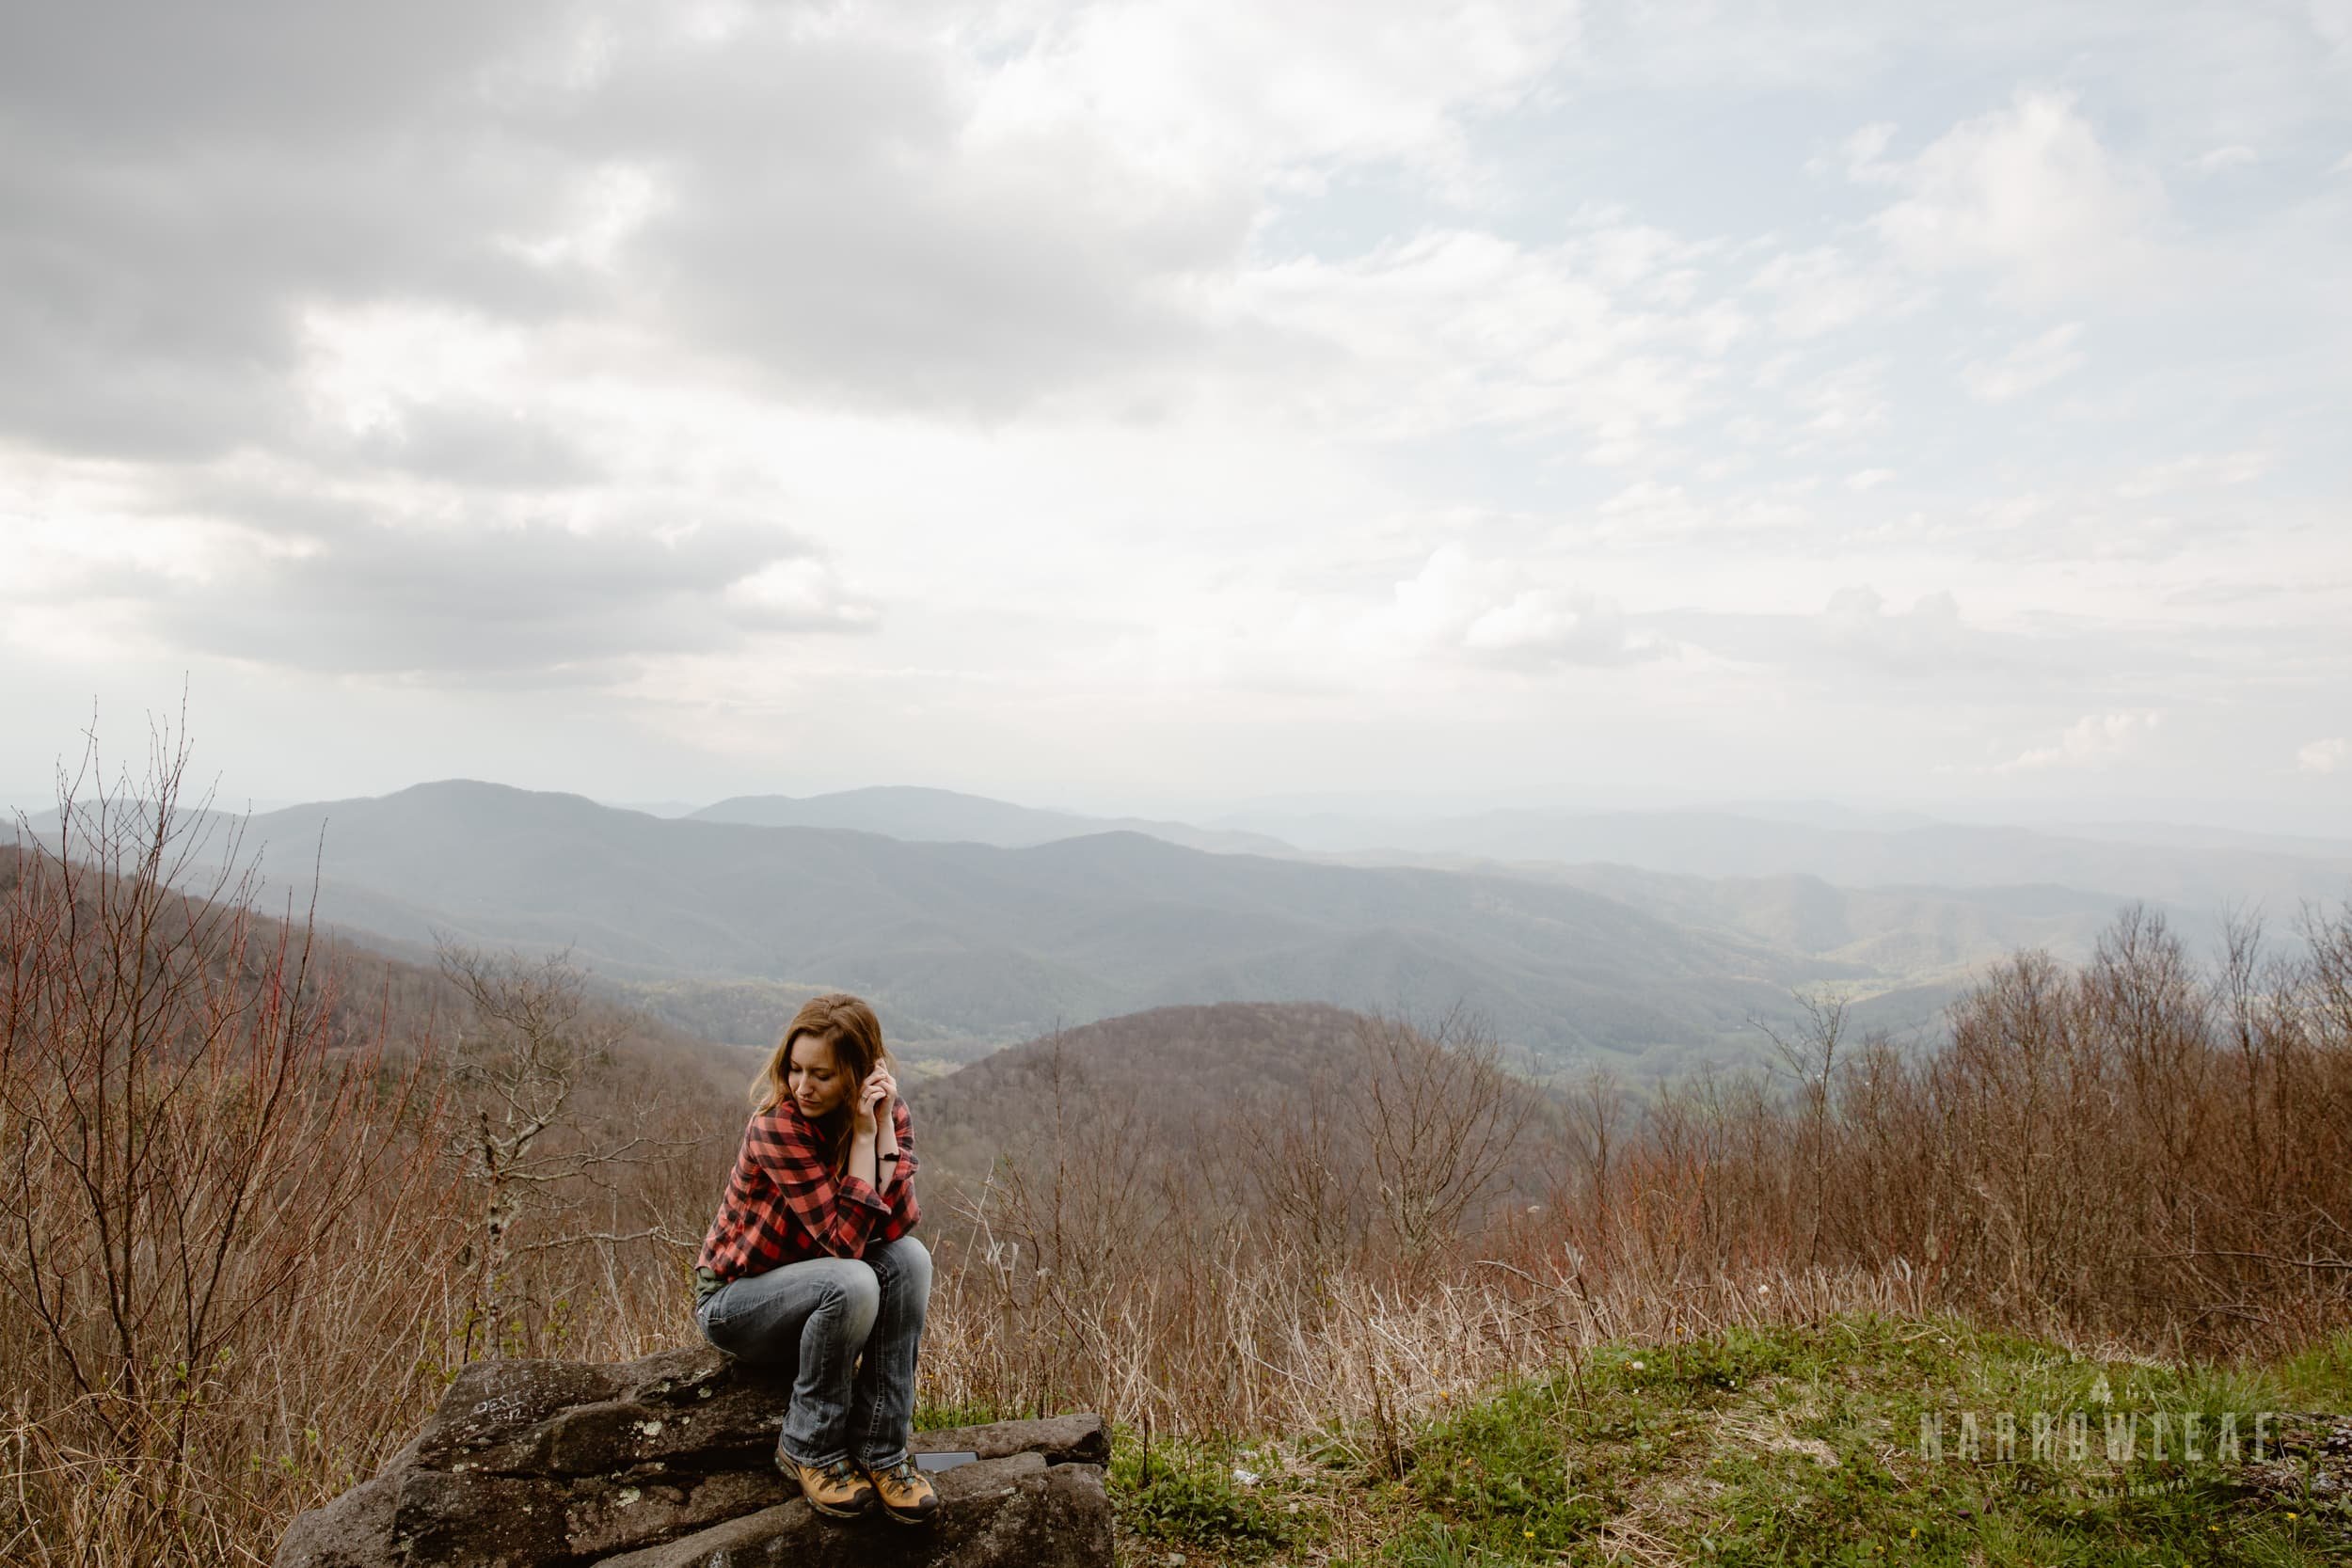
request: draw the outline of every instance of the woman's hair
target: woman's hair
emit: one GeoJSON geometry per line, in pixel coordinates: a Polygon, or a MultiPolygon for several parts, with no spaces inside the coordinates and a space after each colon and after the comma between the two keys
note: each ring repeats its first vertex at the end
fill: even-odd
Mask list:
{"type": "Polygon", "coordinates": [[[891,1062],[878,1019],[868,1003],[849,993],[830,993],[811,998],[798,1009],[750,1090],[755,1112],[766,1112],[790,1098],[787,1078],[792,1046],[798,1038],[808,1036],[831,1044],[836,1065],[850,1079],[850,1096],[818,1121],[830,1143],[829,1165],[837,1174],[846,1167],[852,1136],[851,1101],[875,1066],[891,1062]]]}

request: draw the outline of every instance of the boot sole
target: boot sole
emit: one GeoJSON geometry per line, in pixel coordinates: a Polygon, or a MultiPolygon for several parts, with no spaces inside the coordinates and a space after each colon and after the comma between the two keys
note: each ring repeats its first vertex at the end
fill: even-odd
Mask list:
{"type": "Polygon", "coordinates": [[[938,1507],[913,1513],[900,1513],[885,1504],[882,1505],[881,1512],[893,1521],[911,1526],[929,1524],[938,1516],[938,1507]]]}
{"type": "Polygon", "coordinates": [[[855,1519],[865,1517],[870,1510],[870,1504],[861,1504],[845,1507],[824,1503],[803,1492],[803,1496],[814,1511],[828,1516],[842,1519],[855,1519]]]}

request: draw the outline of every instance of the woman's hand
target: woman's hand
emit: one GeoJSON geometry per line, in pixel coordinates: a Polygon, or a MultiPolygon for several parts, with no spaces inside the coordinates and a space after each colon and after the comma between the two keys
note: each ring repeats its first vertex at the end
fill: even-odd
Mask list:
{"type": "Polygon", "coordinates": [[[886,1066],[878,1064],[859,1087],[852,1110],[852,1131],[855,1135],[874,1135],[880,1127],[891,1124],[892,1105],[896,1093],[896,1082],[886,1066]]]}

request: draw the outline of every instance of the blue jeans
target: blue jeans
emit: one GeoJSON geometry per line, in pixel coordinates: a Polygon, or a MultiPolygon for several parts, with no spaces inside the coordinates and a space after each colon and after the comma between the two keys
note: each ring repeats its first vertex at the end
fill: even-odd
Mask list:
{"type": "Polygon", "coordinates": [[[777,1449],[784,1460],[820,1468],[847,1456],[871,1470],[884,1469],[905,1458],[912,1423],[916,1366],[931,1280],[931,1259],[922,1242],[908,1236],[870,1247],[862,1259],[818,1258],[729,1281],[707,1298],[697,1312],[697,1323],[709,1343],[749,1364],[777,1369],[798,1367],[777,1449]]]}

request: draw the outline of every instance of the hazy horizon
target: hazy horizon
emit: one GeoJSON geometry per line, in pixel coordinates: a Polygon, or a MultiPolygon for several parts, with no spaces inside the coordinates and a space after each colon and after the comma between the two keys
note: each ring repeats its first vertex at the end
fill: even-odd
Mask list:
{"type": "MultiPolygon", "coordinates": [[[[1878,832],[1927,826],[2008,827],[2050,833],[2132,839],[2134,830],[2206,832],[2261,840],[2296,841],[2352,848],[2352,824],[2328,816],[2305,827],[2277,820],[2249,820],[2216,803],[2128,801],[2097,806],[1972,812],[1963,804],[1894,806],[1820,796],[1781,798],[1712,795],[1567,798],[1535,795],[1478,796],[1382,792],[1271,794],[1210,800],[1168,800],[1144,804],[1026,798],[897,781],[823,790],[752,789],[693,799],[616,799],[562,785],[455,776],[309,797],[234,795],[204,763],[199,744],[186,804],[211,791],[213,809],[234,815],[260,815],[342,800],[373,800],[434,784],[472,783],[586,799],[601,806],[675,819],[731,800],[771,798],[807,800],[876,789],[930,790],[1088,818],[1153,818],[1214,829],[1289,816],[1327,816],[1366,824],[1465,818],[1496,812],[1555,813],[1566,816],[1660,814],[1710,814],[1878,832]]],[[[56,790],[0,793],[0,810],[38,817],[56,805],[56,790]]],[[[129,779],[118,755],[106,787],[114,790],[129,779]]]]}
{"type": "Polygon", "coordinates": [[[1780,800],[1977,821],[2154,820],[2341,837],[2352,805],[2352,7],[2344,0],[1846,7],[1466,0],[1438,5],[935,4],[319,8],[236,3],[18,8],[0,36],[0,796],[37,804],[95,708],[111,756],[187,694],[199,771],[230,801],[335,800],[455,776],[655,802],[909,783],[1098,815],[1214,817],[1271,800],[1401,800],[1588,810],[1780,800]]]}

